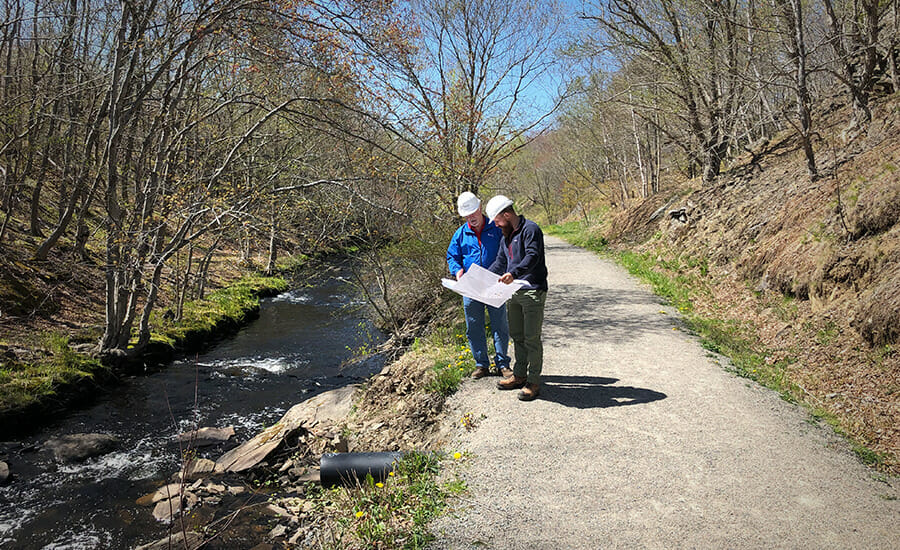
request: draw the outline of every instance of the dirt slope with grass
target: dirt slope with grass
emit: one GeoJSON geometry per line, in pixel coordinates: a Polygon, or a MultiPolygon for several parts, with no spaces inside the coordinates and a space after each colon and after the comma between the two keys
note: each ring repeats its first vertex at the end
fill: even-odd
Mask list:
{"type": "Polygon", "coordinates": [[[821,178],[812,182],[806,174],[798,137],[788,130],[735,161],[711,187],[692,182],[671,188],[607,217],[603,225],[590,229],[615,249],[635,251],[655,262],[653,269],[673,279],[683,279],[698,290],[691,298],[694,313],[724,322],[739,337],[751,343],[763,363],[742,365],[746,374],[781,389],[794,399],[804,402],[859,444],[858,451],[880,470],[900,474],[900,115],[900,97],[896,94],[873,103],[873,122],[866,132],[848,132],[850,109],[837,103],[824,106],[817,120],[816,152],[821,178]]]}
{"type": "Polygon", "coordinates": [[[551,279],[544,326],[545,361],[542,397],[531,403],[518,402],[514,393],[495,389],[496,377],[467,382],[448,403],[454,435],[448,449],[463,451],[469,493],[458,502],[456,512],[435,523],[433,548],[761,548],[784,547],[835,548],[894,548],[900,536],[900,482],[864,466],[844,439],[774,392],[729,372],[724,360],[705,351],[694,337],[681,328],[678,313],[610,262],[547,237],[547,261],[551,279]]]}

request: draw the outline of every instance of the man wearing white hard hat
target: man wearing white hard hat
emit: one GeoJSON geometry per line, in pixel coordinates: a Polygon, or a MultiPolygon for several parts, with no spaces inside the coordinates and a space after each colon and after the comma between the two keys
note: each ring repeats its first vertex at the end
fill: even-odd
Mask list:
{"type": "Polygon", "coordinates": [[[540,388],[543,354],[541,335],[544,309],[548,287],[548,273],[545,260],[543,234],[537,224],[516,213],[511,198],[498,194],[489,201],[486,207],[487,216],[500,228],[503,234],[499,253],[489,270],[500,276],[499,281],[508,284],[521,279],[527,283],[516,291],[507,303],[509,332],[514,344],[515,361],[512,374],[497,383],[498,388],[504,390],[521,389],[517,397],[523,401],[532,401],[538,396],[540,388]]]}
{"type": "MultiPolygon", "coordinates": [[[[480,200],[472,192],[464,192],[457,199],[458,214],[466,220],[454,233],[447,250],[447,260],[450,271],[458,280],[474,263],[487,269],[497,256],[502,236],[501,230],[483,215],[480,200]]],[[[466,336],[477,367],[471,377],[478,379],[490,374],[490,360],[485,331],[485,309],[488,313],[495,352],[494,359],[495,369],[503,376],[510,376],[513,372],[509,369],[508,342],[509,338],[506,309],[505,305],[496,308],[463,296],[463,301],[466,324],[466,336]]]]}

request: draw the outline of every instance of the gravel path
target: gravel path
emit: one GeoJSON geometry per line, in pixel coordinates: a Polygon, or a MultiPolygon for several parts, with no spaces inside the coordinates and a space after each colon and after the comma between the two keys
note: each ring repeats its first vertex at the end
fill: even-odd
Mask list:
{"type": "Polygon", "coordinates": [[[883,477],[859,464],[846,442],[774,393],[725,371],[679,324],[676,312],[612,263],[549,236],[546,240],[550,285],[544,323],[545,365],[541,398],[531,403],[518,402],[515,393],[496,390],[496,376],[467,382],[450,401],[453,439],[446,449],[466,453],[460,472],[470,488],[453,513],[432,525],[437,538],[432,548],[550,549],[555,548],[900,548],[900,479],[883,477]],[[479,420],[474,430],[464,431],[459,420],[467,412],[479,420]]]}

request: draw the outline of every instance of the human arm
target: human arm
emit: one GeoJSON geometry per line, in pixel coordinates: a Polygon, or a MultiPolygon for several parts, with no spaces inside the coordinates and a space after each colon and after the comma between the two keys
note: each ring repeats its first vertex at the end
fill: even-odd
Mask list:
{"type": "Polygon", "coordinates": [[[507,254],[505,246],[503,246],[501,241],[501,246],[499,247],[497,255],[493,262],[489,267],[488,270],[498,275],[506,273],[508,262],[507,254]]]}
{"type": "Polygon", "coordinates": [[[460,244],[459,231],[457,231],[453,236],[448,247],[446,257],[450,273],[455,275],[458,280],[464,272],[463,261],[463,252],[460,244]]]}
{"type": "Polygon", "coordinates": [[[522,251],[522,259],[509,268],[509,273],[513,279],[519,279],[526,278],[527,274],[533,273],[538,266],[542,261],[544,250],[543,235],[540,229],[537,225],[531,223],[523,227],[521,235],[522,251]]]}

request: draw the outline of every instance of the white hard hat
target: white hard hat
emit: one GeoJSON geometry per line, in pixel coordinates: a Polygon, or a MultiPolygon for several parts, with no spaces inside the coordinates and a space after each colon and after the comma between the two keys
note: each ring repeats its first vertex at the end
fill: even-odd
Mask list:
{"type": "Polygon", "coordinates": [[[486,208],[486,213],[489,220],[492,220],[504,210],[513,205],[513,201],[504,195],[496,195],[488,201],[486,208]]]}
{"type": "Polygon", "coordinates": [[[467,191],[459,195],[457,202],[458,212],[461,217],[466,217],[480,210],[481,202],[476,195],[467,191]]]}

